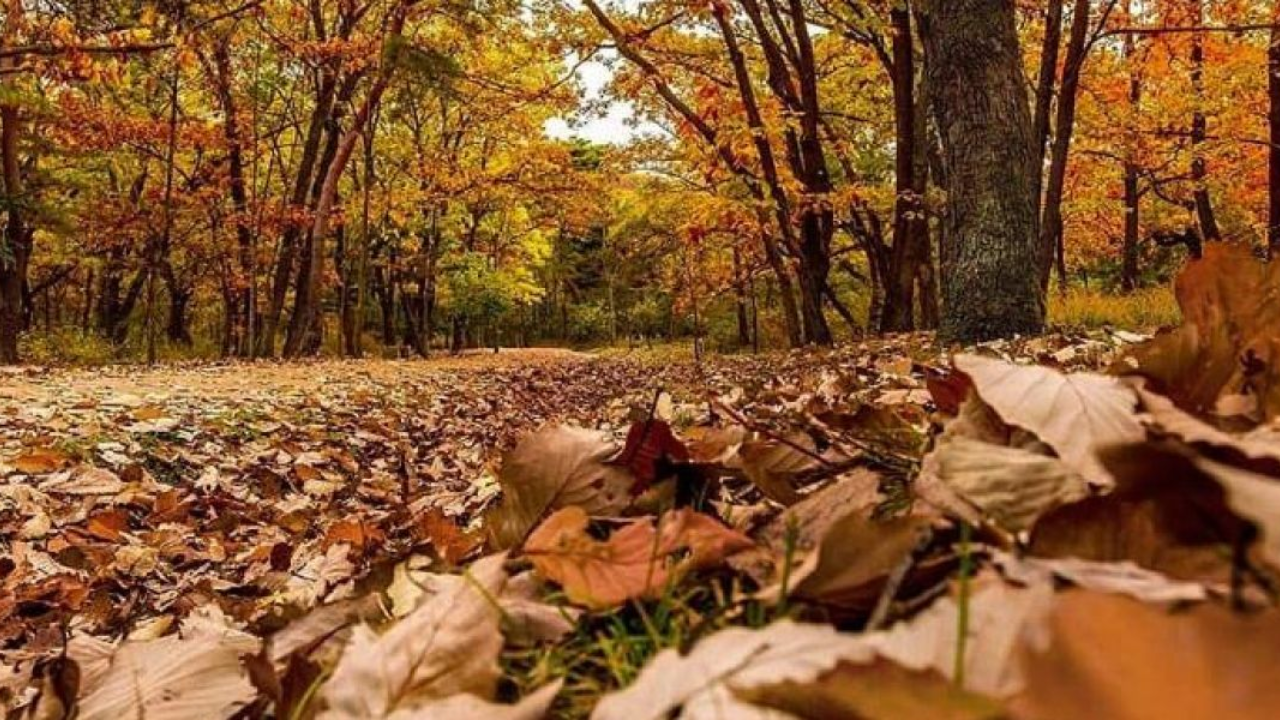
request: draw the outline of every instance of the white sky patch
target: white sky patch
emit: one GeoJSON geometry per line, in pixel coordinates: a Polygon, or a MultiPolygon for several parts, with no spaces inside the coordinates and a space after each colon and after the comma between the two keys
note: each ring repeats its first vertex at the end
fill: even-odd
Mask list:
{"type": "MultiPolygon", "coordinates": [[[[634,107],[630,102],[608,99],[606,89],[615,72],[606,63],[622,63],[613,49],[605,49],[576,69],[576,76],[584,94],[578,111],[572,115],[553,118],[544,125],[545,134],[556,139],[580,138],[594,143],[621,145],[626,144],[638,136],[661,134],[661,128],[647,121],[636,121],[634,107]]],[[[616,4],[626,11],[634,11],[640,4],[640,0],[622,0],[616,4]]],[[[576,56],[569,56],[564,63],[567,69],[579,60],[576,56]]]]}

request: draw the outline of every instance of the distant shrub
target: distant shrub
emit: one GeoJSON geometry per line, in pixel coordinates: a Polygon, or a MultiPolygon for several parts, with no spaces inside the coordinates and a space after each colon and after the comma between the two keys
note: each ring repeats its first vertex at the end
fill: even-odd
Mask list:
{"type": "Polygon", "coordinates": [[[1143,289],[1129,294],[1107,293],[1098,290],[1073,288],[1064,295],[1050,291],[1048,312],[1050,324],[1057,327],[1074,328],[1097,328],[1107,326],[1125,329],[1154,329],[1159,327],[1179,324],[1181,316],[1171,288],[1166,286],[1143,289]]]}
{"type": "Polygon", "coordinates": [[[25,361],[34,365],[68,365],[87,366],[107,364],[118,360],[118,349],[105,339],[98,335],[71,328],[62,328],[53,330],[27,333],[22,340],[21,356],[25,361]]]}

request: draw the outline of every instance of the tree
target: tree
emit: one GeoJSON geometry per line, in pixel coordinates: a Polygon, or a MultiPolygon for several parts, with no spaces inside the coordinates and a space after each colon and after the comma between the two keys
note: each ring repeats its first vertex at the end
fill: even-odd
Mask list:
{"type": "Polygon", "coordinates": [[[970,342],[1018,334],[1037,334],[1044,328],[1045,302],[1040,277],[1045,260],[1039,246],[1036,195],[1038,168],[1012,0],[928,0],[920,5],[920,23],[934,111],[942,142],[947,194],[946,240],[941,253],[943,312],[940,333],[947,342],[970,342]]]}

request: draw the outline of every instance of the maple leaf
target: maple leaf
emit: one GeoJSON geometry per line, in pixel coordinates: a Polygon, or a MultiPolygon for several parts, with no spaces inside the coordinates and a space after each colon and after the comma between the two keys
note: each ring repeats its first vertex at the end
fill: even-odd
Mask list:
{"type": "Polygon", "coordinates": [[[634,521],[614,532],[603,543],[587,534],[590,517],[580,507],[569,507],[558,511],[546,519],[529,537],[523,550],[541,574],[561,584],[571,601],[595,608],[611,607],[632,599],[651,595],[662,590],[674,574],[687,568],[706,567],[719,562],[729,554],[752,547],[751,541],[713,519],[688,509],[677,510],[660,517],[661,530],[656,530],[651,521],[634,521]],[[686,548],[691,554],[687,561],[673,562],[669,555],[686,548]]]}

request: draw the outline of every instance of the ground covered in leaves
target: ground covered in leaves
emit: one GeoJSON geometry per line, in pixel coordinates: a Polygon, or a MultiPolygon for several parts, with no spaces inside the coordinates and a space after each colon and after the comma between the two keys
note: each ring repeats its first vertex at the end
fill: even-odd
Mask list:
{"type": "Polygon", "coordinates": [[[1274,608],[1280,551],[1280,345],[1280,271],[1225,245],[1190,266],[1177,283],[1185,324],[1151,337],[1115,330],[940,351],[927,336],[899,336],[818,352],[711,358],[699,365],[680,352],[516,351],[428,361],[7,371],[0,388],[0,694],[13,716],[48,718],[672,718],[1265,718],[1280,712],[1280,616],[1274,608]]]}

